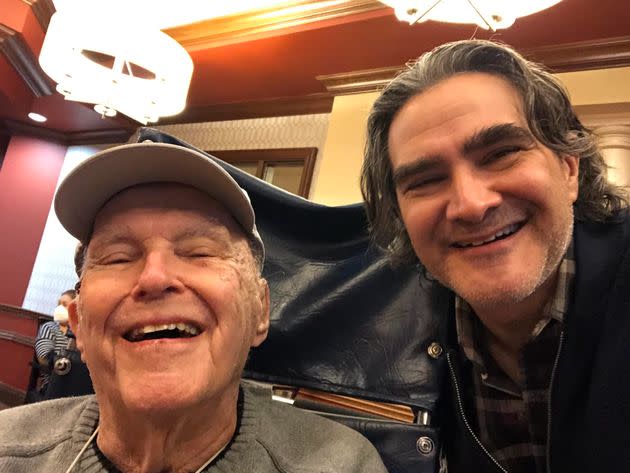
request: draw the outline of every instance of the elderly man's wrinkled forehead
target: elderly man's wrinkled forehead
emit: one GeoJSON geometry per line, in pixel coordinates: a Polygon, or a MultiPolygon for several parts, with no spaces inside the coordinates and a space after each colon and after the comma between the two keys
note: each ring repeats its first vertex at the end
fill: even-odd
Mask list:
{"type": "Polygon", "coordinates": [[[218,233],[227,231],[234,241],[241,240],[245,241],[246,237],[242,229],[224,206],[201,191],[195,188],[179,184],[167,183],[156,183],[139,185],[123,190],[111,198],[100,210],[95,217],[92,235],[89,242],[89,246],[111,233],[124,233],[126,229],[124,222],[138,223],[136,219],[144,219],[143,223],[149,224],[145,231],[159,230],[161,223],[165,222],[165,218],[184,220],[186,214],[187,223],[194,222],[201,230],[209,235],[214,231],[218,233]]]}
{"type": "Polygon", "coordinates": [[[260,274],[262,265],[257,252],[252,246],[252,242],[246,236],[242,228],[229,213],[225,207],[204,193],[193,187],[172,183],[155,183],[138,185],[124,190],[114,196],[101,208],[94,221],[92,233],[88,239],[79,243],[75,251],[74,262],[76,274],[80,278],[75,287],[78,291],[81,286],[81,280],[84,272],[88,251],[94,240],[106,236],[105,231],[110,231],[110,237],[122,236],[123,228],[107,227],[107,221],[113,216],[122,212],[138,212],[143,209],[150,209],[154,214],[151,219],[159,222],[159,213],[165,214],[171,211],[184,209],[200,216],[200,221],[206,222],[206,229],[213,226],[224,228],[235,241],[242,240],[245,244],[241,256],[249,255],[253,261],[255,272],[260,274]]]}

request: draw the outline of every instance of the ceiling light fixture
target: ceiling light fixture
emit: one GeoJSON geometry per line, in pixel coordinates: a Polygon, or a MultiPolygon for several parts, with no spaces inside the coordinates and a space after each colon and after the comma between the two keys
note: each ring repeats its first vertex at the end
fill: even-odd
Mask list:
{"type": "Polygon", "coordinates": [[[42,123],[47,121],[47,117],[44,116],[40,114],[34,112],[30,112],[27,117],[36,122],[38,122],[42,123]]]}
{"type": "Polygon", "coordinates": [[[156,121],[162,116],[174,115],[184,110],[193,68],[192,60],[183,47],[151,22],[143,22],[141,16],[130,15],[122,9],[114,8],[108,2],[82,0],[73,2],[56,2],[57,12],[52,16],[39,57],[40,66],[57,84],[57,90],[68,100],[94,104],[95,110],[103,116],[111,117],[120,112],[143,124],[156,121]]]}
{"type": "Polygon", "coordinates": [[[393,8],[398,19],[413,24],[429,20],[445,22],[475,24],[485,29],[495,30],[510,27],[517,18],[535,13],[550,7],[560,2],[562,0],[380,0],[385,4],[393,8]]]}

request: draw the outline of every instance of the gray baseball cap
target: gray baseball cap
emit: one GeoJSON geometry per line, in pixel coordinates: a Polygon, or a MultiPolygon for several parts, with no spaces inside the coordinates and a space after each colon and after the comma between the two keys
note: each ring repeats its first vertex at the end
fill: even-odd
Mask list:
{"type": "Polygon", "coordinates": [[[60,222],[69,233],[83,243],[87,243],[91,235],[95,218],[100,209],[115,195],[123,190],[136,185],[152,183],[177,183],[190,186],[200,190],[224,206],[241,226],[251,242],[264,260],[264,246],[255,224],[255,215],[248,194],[218,163],[199,151],[177,145],[162,143],[144,142],[118,146],[96,153],[71,171],[59,186],[54,201],[54,208],[60,222]]]}

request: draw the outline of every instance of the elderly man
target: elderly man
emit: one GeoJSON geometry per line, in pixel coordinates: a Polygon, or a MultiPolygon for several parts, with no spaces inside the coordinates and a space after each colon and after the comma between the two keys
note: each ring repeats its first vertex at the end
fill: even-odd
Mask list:
{"type": "Polygon", "coordinates": [[[375,102],[369,119],[366,156],[362,173],[362,186],[374,239],[398,261],[419,261],[422,273],[439,282],[432,289],[450,298],[449,323],[451,327],[445,355],[449,371],[443,417],[447,464],[450,472],[578,472],[626,471],[630,462],[630,372],[627,361],[630,357],[630,225],[625,194],[606,181],[606,167],[592,134],[580,123],[559,80],[507,47],[486,41],[471,40],[443,45],[420,57],[416,63],[395,79],[375,102]]]}
{"type": "Polygon", "coordinates": [[[250,348],[264,342],[269,326],[269,289],[260,274],[264,251],[248,196],[218,164],[197,151],[169,144],[143,143],[116,147],[97,154],[75,169],[60,186],[55,201],[55,210],[64,227],[84,244],[85,252],[80,274],[80,291],[69,308],[70,323],[83,357],[91,373],[96,396],[52,401],[5,411],[0,416],[0,471],[5,472],[328,472],[385,473],[385,469],[372,445],[357,433],[341,425],[271,400],[271,391],[241,383],[240,377],[250,348]]]}

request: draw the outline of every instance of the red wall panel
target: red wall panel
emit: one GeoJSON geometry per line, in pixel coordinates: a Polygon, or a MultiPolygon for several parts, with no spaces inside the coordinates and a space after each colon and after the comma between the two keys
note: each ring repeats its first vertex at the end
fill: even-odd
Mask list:
{"type": "Polygon", "coordinates": [[[32,337],[36,337],[38,328],[38,321],[36,320],[20,317],[15,314],[10,314],[4,313],[0,309],[0,331],[11,332],[32,337]]]}
{"type": "MultiPolygon", "coordinates": [[[[33,357],[34,352],[32,347],[23,344],[16,341],[7,340],[0,336],[0,359],[5,360],[4,363],[0,363],[0,383],[24,391],[27,389],[31,368],[29,364],[33,357]]],[[[36,337],[38,325],[38,321],[31,319],[21,317],[13,313],[3,312],[0,308],[0,332],[9,333],[15,333],[32,337],[36,337]]]]}
{"type": "Polygon", "coordinates": [[[0,303],[21,306],[24,298],[54,193],[56,184],[66,152],[65,146],[30,137],[14,136],[9,143],[0,172],[0,303]]]}
{"type": "Polygon", "coordinates": [[[0,364],[0,382],[23,391],[27,390],[31,368],[29,364],[33,358],[33,348],[19,343],[0,339],[0,358],[6,361],[0,364]]]}

